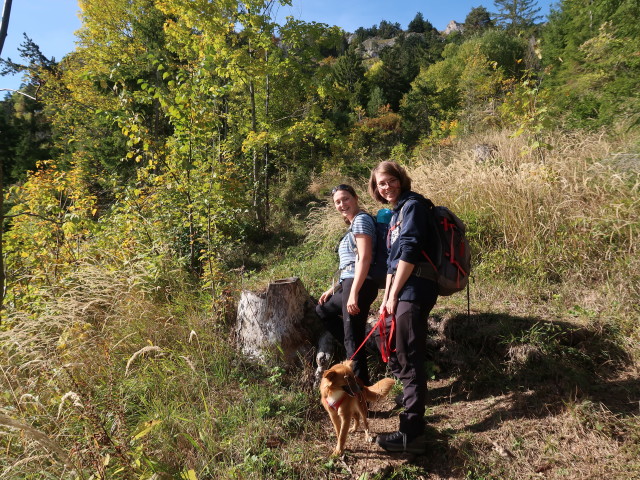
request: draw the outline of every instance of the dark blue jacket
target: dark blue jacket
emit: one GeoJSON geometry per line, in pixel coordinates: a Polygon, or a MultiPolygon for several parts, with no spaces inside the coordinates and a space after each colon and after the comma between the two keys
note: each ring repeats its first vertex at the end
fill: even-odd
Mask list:
{"type": "MultiPolygon", "coordinates": [[[[390,224],[391,231],[389,239],[391,243],[389,251],[387,272],[392,274],[396,271],[399,260],[414,264],[421,263],[426,261],[422,252],[426,251],[431,256],[431,240],[435,234],[433,227],[428,220],[428,207],[423,196],[410,190],[401,194],[398,203],[394,209],[390,224]],[[403,216],[402,223],[396,227],[399,213],[403,209],[403,216]]],[[[400,292],[399,301],[420,301],[431,294],[433,290],[437,288],[435,282],[411,275],[400,292]]]]}

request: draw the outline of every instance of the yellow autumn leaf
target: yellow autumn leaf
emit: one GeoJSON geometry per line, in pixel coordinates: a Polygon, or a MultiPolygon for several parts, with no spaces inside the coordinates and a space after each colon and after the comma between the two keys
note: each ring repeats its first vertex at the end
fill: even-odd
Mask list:
{"type": "Polygon", "coordinates": [[[162,421],[160,420],[150,420],[152,421],[148,421],[143,424],[143,429],[139,432],[133,437],[132,436],[132,441],[138,440],[139,439],[149,434],[153,428],[162,423],[162,421]]]}
{"type": "Polygon", "coordinates": [[[183,473],[182,477],[186,480],[198,480],[195,471],[192,469],[191,469],[184,473],[183,473]]]}

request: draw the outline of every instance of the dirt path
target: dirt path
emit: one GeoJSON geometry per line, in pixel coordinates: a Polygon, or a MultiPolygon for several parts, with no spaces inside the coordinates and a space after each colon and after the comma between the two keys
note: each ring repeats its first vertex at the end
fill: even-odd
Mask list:
{"type": "MultiPolygon", "coordinates": [[[[350,434],[347,441],[347,452],[335,464],[331,478],[340,479],[382,478],[448,480],[469,478],[516,479],[585,479],[600,480],[604,478],[640,479],[640,465],[637,454],[640,450],[638,416],[611,412],[605,405],[626,404],[631,410],[634,399],[637,410],[639,392],[636,372],[628,372],[606,385],[604,402],[575,402],[558,395],[554,388],[509,392],[498,395],[479,395],[474,398],[456,392],[456,378],[450,378],[429,382],[427,420],[428,450],[425,456],[386,453],[377,444],[365,442],[363,431],[350,434]]],[[[391,397],[371,406],[370,425],[373,435],[398,430],[397,410],[391,397]]],[[[325,427],[328,439],[335,440],[330,424],[327,420],[325,427]]]]}
{"type": "MultiPolygon", "coordinates": [[[[428,347],[435,380],[429,381],[426,413],[428,448],[426,455],[387,454],[376,443],[365,443],[363,431],[348,435],[346,455],[335,460],[329,479],[427,479],[431,480],[468,479],[478,480],[567,479],[601,480],[608,479],[640,480],[640,365],[626,350],[619,338],[596,326],[539,316],[475,312],[471,315],[442,315],[429,318],[430,340],[428,347]]],[[[398,428],[397,410],[391,397],[370,408],[370,426],[373,434],[393,432],[398,428]]],[[[328,417],[324,426],[329,443],[336,441],[328,417]]]]}
{"type": "MultiPolygon", "coordinates": [[[[418,456],[410,454],[387,453],[375,443],[366,442],[362,431],[349,434],[346,446],[346,453],[336,461],[336,469],[342,469],[334,478],[349,479],[359,479],[365,474],[371,476],[388,474],[402,470],[403,466],[414,466],[429,473],[428,476],[417,476],[412,478],[426,478],[436,480],[459,478],[446,474],[443,470],[441,455],[435,453],[441,448],[436,445],[441,441],[432,435],[430,442],[430,449],[426,456],[418,456]]],[[[385,398],[370,407],[369,417],[370,427],[373,435],[396,431],[398,427],[398,410],[392,398],[385,398]]],[[[440,427],[440,421],[434,423],[436,415],[432,415],[428,426],[429,434],[440,427]]],[[[330,422],[326,423],[325,429],[328,437],[334,440],[334,434],[330,422]]],[[[447,382],[436,382],[443,385],[447,382]]]]}

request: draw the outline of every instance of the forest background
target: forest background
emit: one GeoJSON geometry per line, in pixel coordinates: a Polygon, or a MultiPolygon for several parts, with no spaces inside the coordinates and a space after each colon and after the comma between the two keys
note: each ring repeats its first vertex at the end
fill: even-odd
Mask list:
{"type": "Polygon", "coordinates": [[[638,389],[640,266],[636,240],[640,229],[638,129],[640,120],[640,5],[634,0],[561,1],[541,24],[535,0],[495,0],[493,13],[481,6],[470,9],[461,28],[439,33],[420,12],[405,29],[390,20],[350,33],[336,27],[289,18],[279,25],[271,17],[273,1],[82,0],[77,49],[56,63],[27,37],[18,60],[1,59],[3,73],[24,73],[22,91],[4,96],[0,118],[1,251],[0,260],[2,361],[0,418],[1,478],[452,478],[605,478],[639,478],[638,389]],[[555,426],[536,427],[538,442],[515,430],[504,433],[510,463],[495,453],[495,440],[468,429],[446,432],[435,448],[439,461],[401,464],[378,471],[350,466],[350,459],[325,461],[331,434],[316,425],[322,414],[307,375],[243,359],[230,345],[235,307],[241,288],[259,288],[275,278],[299,276],[313,297],[327,288],[335,266],[333,247],[342,229],[327,196],[335,183],[353,182],[370,211],[378,208],[363,194],[370,169],[383,158],[406,164],[418,191],[451,208],[467,223],[474,253],[473,324],[461,329],[467,299],[453,297],[441,301],[430,324],[448,346],[432,358],[433,381],[447,379],[462,397],[535,393],[539,408],[555,426]],[[568,437],[585,450],[564,456],[568,437]]]}

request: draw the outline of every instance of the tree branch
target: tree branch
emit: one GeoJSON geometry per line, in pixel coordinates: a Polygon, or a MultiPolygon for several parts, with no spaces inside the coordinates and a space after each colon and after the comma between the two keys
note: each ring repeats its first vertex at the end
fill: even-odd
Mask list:
{"type": "Polygon", "coordinates": [[[29,98],[35,101],[37,101],[37,98],[20,91],[6,88],[0,88],[0,91],[8,91],[12,92],[17,93],[24,96],[29,98]]]}
{"type": "Polygon", "coordinates": [[[10,215],[2,215],[1,217],[3,220],[6,219],[14,218],[25,215],[34,217],[56,224],[60,224],[64,223],[58,220],[45,217],[41,215],[29,212],[21,212],[21,213],[10,215]]]}

